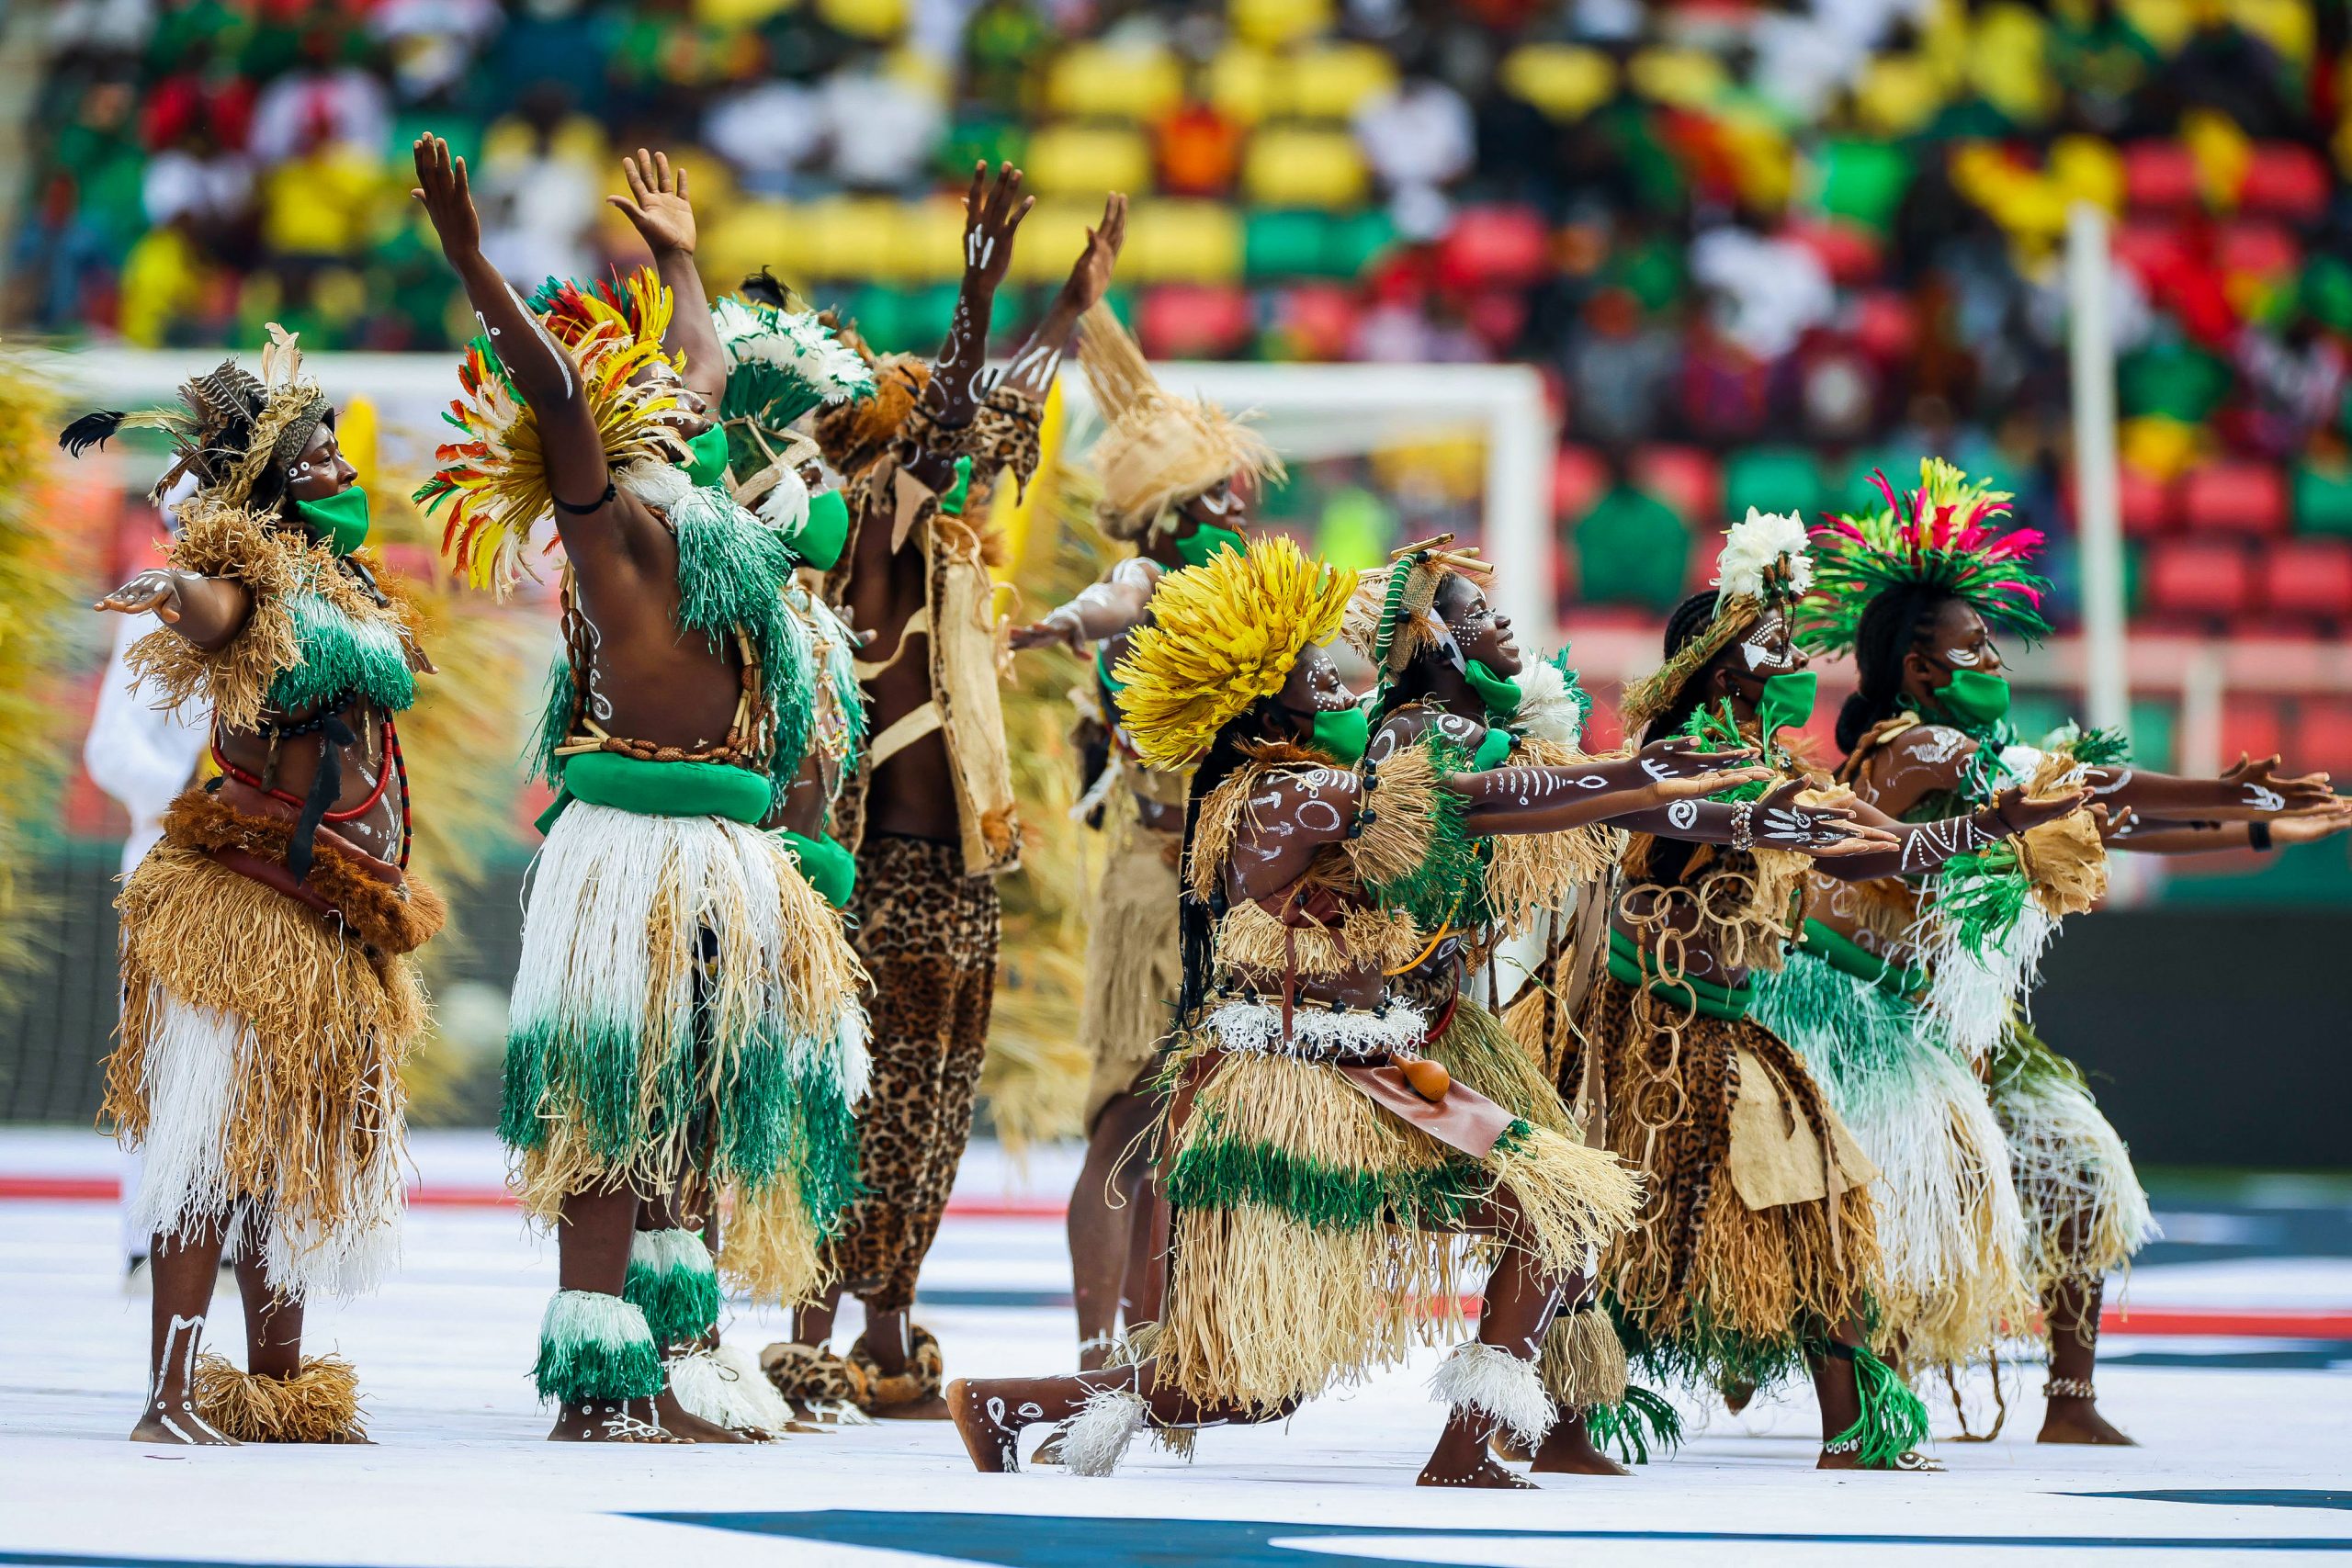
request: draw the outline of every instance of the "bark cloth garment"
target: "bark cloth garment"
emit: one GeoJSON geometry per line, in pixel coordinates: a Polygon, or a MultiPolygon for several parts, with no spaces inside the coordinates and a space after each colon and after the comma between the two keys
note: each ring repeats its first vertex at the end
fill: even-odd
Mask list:
{"type": "MultiPolygon", "coordinates": [[[[426,1003],[410,954],[441,927],[445,910],[430,889],[335,831],[335,813],[307,828],[304,805],[267,780],[230,777],[181,795],[165,816],[164,837],[130,876],[119,899],[124,1001],[120,1042],[108,1059],[104,1115],[145,1159],[130,1209],[137,1227],[167,1236],[256,1213],[269,1284],[295,1297],[346,1297],[375,1287],[398,1260],[404,1115],[398,1069],[425,1025],[426,1003]]],[[[331,551],[242,508],[187,506],[170,563],[180,570],[242,581],[254,595],[247,622],[223,649],[207,652],[164,627],[138,643],[130,664],[172,707],[200,700],[214,709],[217,738],[332,712],[346,715],[402,818],[399,858],[406,858],[407,794],[390,715],[412,702],[418,655],[406,610],[331,551]]],[[[243,1243],[246,1225],[229,1224],[231,1256],[243,1243]]]]}
{"type": "MultiPolygon", "coordinates": [[[[1838,1324],[1871,1312],[1880,1257],[1868,1184],[1877,1173],[1831,1109],[1797,1053],[1747,1013],[1753,992],[1680,978],[1679,943],[1651,926],[1640,940],[1612,931],[1606,970],[1596,977],[1572,1026],[1555,1032],[1559,1087],[1602,1144],[1644,1175],[1647,1198],[1640,1224],[1604,1252],[1600,1272],[1628,1352],[1655,1372],[1700,1390],[1742,1381],[1764,1386],[1802,1371],[1804,1351],[1838,1324]]],[[[1777,964],[1804,864],[1795,856],[1701,850],[1678,879],[1677,908],[1698,911],[1714,952],[1734,966],[1758,970],[1777,964]]],[[[1638,886],[1648,878],[1657,840],[1636,833],[1628,850],[1626,879],[1638,886]]]]}
{"type": "MultiPolygon", "coordinates": [[[[1378,816],[1356,837],[1320,851],[1302,881],[1276,897],[1238,902],[1217,921],[1216,968],[1227,984],[1175,1042],[1165,1081],[1172,1092],[1160,1135],[1171,1224],[1167,1313],[1155,1344],[1161,1376],[1189,1396],[1266,1408],[1352,1381],[1459,1328],[1464,1267],[1493,1259],[1494,1238],[1464,1245],[1447,1231],[1497,1190],[1507,1190],[1527,1215],[1531,1244],[1548,1270],[1567,1274],[1624,1228],[1638,1200],[1634,1184],[1619,1162],[1459,1084],[1430,1103],[1407,1087],[1396,1061],[1422,1052],[1430,1021],[1408,1001],[1348,1010],[1284,1000],[1295,979],[1411,964],[1416,935],[1408,918],[1374,908],[1367,885],[1410,875],[1430,854],[1450,801],[1426,747],[1408,748],[1376,766],[1378,816]],[[1273,996],[1229,987],[1238,970],[1284,976],[1273,996]]],[[[1198,814],[1192,875],[1196,897],[1221,890],[1250,796],[1284,768],[1330,766],[1270,750],[1221,783],[1198,814]]]]}
{"type": "MultiPolygon", "coordinates": [[[[692,753],[611,736],[593,723],[594,699],[560,661],[539,746],[560,791],[531,878],[509,1029],[501,1129],[526,1212],[551,1222],[568,1193],[628,1190],[648,1198],[672,1194],[693,1169],[732,1207],[718,1263],[720,1275],[760,1300],[806,1301],[823,1286],[823,1250],[858,1182],[854,1107],[868,1076],[863,973],[836,913],[808,879],[790,836],[760,829],[820,733],[820,695],[829,683],[808,625],[785,604],[794,559],[779,536],[714,486],[682,491],[677,468],[627,469],[619,481],[660,510],[679,542],[680,630],[741,653],[743,694],[725,741],[692,753]]],[[[542,1338],[541,1393],[566,1400],[635,1397],[647,1331],[626,1302],[560,1292],[542,1338]]]]}

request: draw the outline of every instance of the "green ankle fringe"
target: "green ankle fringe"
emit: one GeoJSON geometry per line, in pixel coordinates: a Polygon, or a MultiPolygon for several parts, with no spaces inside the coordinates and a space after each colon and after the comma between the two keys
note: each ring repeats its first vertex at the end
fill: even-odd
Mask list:
{"type": "Polygon", "coordinates": [[[666,1350],[695,1342],[718,1327],[722,1298],[714,1262],[701,1235],[684,1228],[635,1232],[621,1297],[642,1311],[656,1345],[666,1350]]]}
{"type": "Polygon", "coordinates": [[[1924,1403],[1891,1368],[1864,1348],[1856,1348],[1853,1359],[1861,1414],[1855,1424],[1826,1445],[1834,1451],[1846,1451],[1847,1445],[1860,1445],[1852,1450],[1863,1468],[1890,1468],[1898,1458],[1926,1443],[1929,1435],[1929,1418],[1924,1403]]]}
{"type": "Polygon", "coordinates": [[[1588,1432],[1597,1448],[1614,1448],[1621,1459],[1629,1463],[1649,1463],[1653,1444],[1661,1458],[1673,1453],[1683,1442],[1684,1430],[1678,1408],[1659,1394],[1636,1384],[1628,1384],[1624,1400],[1618,1404],[1593,1406],[1586,1412],[1588,1432]]]}
{"type": "Polygon", "coordinates": [[[639,1307],[622,1298],[592,1292],[560,1290],[551,1300],[543,1320],[534,1379],[540,1399],[566,1404],[653,1398],[663,1391],[664,1376],[660,1350],[639,1307]]]}

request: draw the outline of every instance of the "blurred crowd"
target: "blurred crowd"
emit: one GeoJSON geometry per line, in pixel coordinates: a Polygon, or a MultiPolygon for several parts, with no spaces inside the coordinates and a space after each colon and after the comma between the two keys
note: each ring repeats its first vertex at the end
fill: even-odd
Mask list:
{"type": "MultiPolygon", "coordinates": [[[[1041,200],[1021,253],[1025,287],[1046,288],[1108,187],[1136,197],[1118,301],[1154,355],[1382,362],[1522,359],[1546,370],[1564,432],[1555,491],[1578,601],[1666,606],[1703,570],[1703,534],[1746,509],[1855,505],[1872,468],[1899,475],[1929,450],[2005,479],[2064,545],[2068,404],[2062,262],[2068,209],[2087,200],[2111,217],[2134,600],[2146,616],[2203,627],[2330,632],[2352,618],[2352,488],[2345,444],[2352,283],[2342,0],[62,0],[50,14],[28,174],[7,248],[9,321],[143,344],[252,341],[274,319],[325,348],[447,348],[472,326],[406,198],[408,144],[431,128],[470,156],[492,256],[512,275],[579,274],[629,258],[630,234],[603,205],[618,149],[660,145],[693,168],[713,283],[766,264],[887,346],[929,347],[944,328],[956,284],[956,196],[975,157],[1020,160],[1041,200]]],[[[1310,471],[1316,513],[1373,538],[1394,488],[1363,466],[1310,471]]],[[[1477,464],[1459,462],[1461,493],[1403,498],[1406,513],[1443,517],[1476,490],[1477,464]]]]}

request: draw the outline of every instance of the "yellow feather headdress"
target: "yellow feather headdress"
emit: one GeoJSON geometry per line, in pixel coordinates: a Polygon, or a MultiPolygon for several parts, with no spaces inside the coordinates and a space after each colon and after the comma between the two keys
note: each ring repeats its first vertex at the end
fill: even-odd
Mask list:
{"type": "MultiPolygon", "coordinates": [[[[459,393],[444,414],[467,438],[437,448],[437,472],[413,493],[429,516],[447,506],[441,551],[453,570],[476,588],[489,587],[503,599],[530,570],[525,550],[535,529],[554,512],[542,441],[535,415],[486,337],[469,343],[459,367],[459,393]]],[[[678,406],[665,377],[631,381],[650,367],[677,367],[660,342],[673,310],[673,297],[649,267],[621,281],[587,289],[550,278],[528,301],[539,322],[576,362],[609,468],[617,475],[639,462],[671,463],[685,456],[679,436],[659,417],[678,406]]]]}
{"type": "Polygon", "coordinates": [[[1092,445],[1087,459],[1101,481],[1095,519],[1106,536],[1133,543],[1157,528],[1170,527],[1171,509],[1230,479],[1279,481],[1286,469],[1261,434],[1203,400],[1177,397],[1160,387],[1138,347],[1106,305],[1098,302],[1080,319],[1080,362],[1107,427],[1092,445]]]}
{"type": "Polygon", "coordinates": [[[1358,574],[1310,558],[1286,537],[1271,534],[1252,540],[1246,551],[1224,550],[1204,565],[1162,576],[1152,597],[1153,622],[1133,634],[1128,653],[1113,673],[1121,685],[1117,699],[1125,728],[1146,765],[1167,772],[1198,763],[1227,724],[1280,690],[1307,647],[1329,641],[1339,630],[1358,574]]]}

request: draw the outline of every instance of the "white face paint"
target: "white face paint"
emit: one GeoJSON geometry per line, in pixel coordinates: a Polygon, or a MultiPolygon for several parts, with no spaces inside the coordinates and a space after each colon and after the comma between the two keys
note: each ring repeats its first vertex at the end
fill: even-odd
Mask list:
{"type": "Polygon", "coordinates": [[[1942,650],[1941,657],[1949,663],[1957,668],[1973,668],[1984,662],[1984,655],[1978,650],[1954,649],[1942,650]]]}

